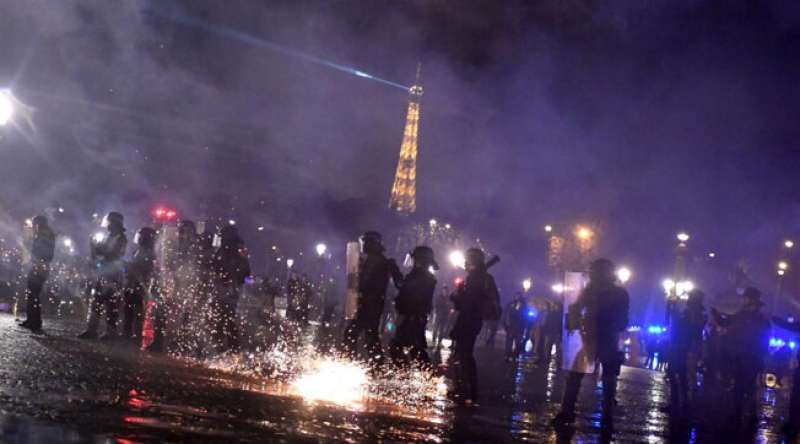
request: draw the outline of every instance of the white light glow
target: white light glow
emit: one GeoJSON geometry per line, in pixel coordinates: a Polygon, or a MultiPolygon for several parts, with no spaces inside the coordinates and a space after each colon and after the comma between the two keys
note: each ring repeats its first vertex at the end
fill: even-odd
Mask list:
{"type": "Polygon", "coordinates": [[[785,240],[784,243],[785,248],[789,248],[789,249],[794,247],[794,242],[791,240],[785,240]]]}
{"type": "Polygon", "coordinates": [[[625,283],[626,283],[630,280],[632,276],[632,272],[629,268],[625,267],[622,267],[617,270],[616,275],[620,282],[624,284],[625,283]]]}
{"type": "Polygon", "coordinates": [[[11,91],[5,90],[0,90],[0,126],[5,126],[10,122],[12,117],[14,113],[14,107],[10,92],[11,91]]]}
{"type": "Polygon", "coordinates": [[[522,285],[525,292],[529,291],[532,286],[532,280],[531,278],[527,278],[522,281],[522,285]]]}
{"type": "Polygon", "coordinates": [[[545,225],[544,230],[549,233],[552,232],[553,228],[551,225],[545,225]]]}
{"type": "Polygon", "coordinates": [[[102,232],[96,232],[93,236],[93,241],[96,243],[101,243],[105,240],[106,236],[106,233],[102,232]]]}
{"type": "Polygon", "coordinates": [[[690,238],[690,237],[687,233],[683,232],[679,232],[676,237],[681,242],[687,242],[690,238]]]}
{"type": "Polygon", "coordinates": [[[464,269],[465,267],[465,260],[466,260],[464,252],[459,250],[453,250],[449,255],[449,260],[454,267],[464,269]]]}
{"type": "Polygon", "coordinates": [[[230,219],[228,222],[230,226],[236,225],[236,221],[234,219],[230,219]]]}
{"type": "Polygon", "coordinates": [[[563,284],[559,283],[551,286],[551,290],[556,293],[560,294],[564,292],[566,289],[566,288],[563,284]]]}
{"type": "Polygon", "coordinates": [[[63,245],[68,248],[70,248],[73,246],[73,242],[72,239],[68,238],[65,238],[63,241],[63,245]]]}
{"type": "Polygon", "coordinates": [[[666,280],[662,281],[662,286],[667,293],[669,293],[675,288],[676,284],[674,280],[670,279],[664,279],[666,280]]]}
{"type": "Polygon", "coordinates": [[[360,403],[367,393],[368,383],[367,369],[352,362],[340,361],[329,358],[324,358],[315,362],[290,384],[293,392],[310,402],[321,401],[342,405],[350,405],[360,403]]]}
{"type": "Polygon", "coordinates": [[[316,250],[317,255],[321,257],[322,256],[326,253],[327,249],[327,245],[324,243],[318,243],[315,248],[316,250]]]}
{"type": "Polygon", "coordinates": [[[292,268],[294,264],[294,260],[290,258],[286,260],[286,264],[288,268],[292,268]]]}

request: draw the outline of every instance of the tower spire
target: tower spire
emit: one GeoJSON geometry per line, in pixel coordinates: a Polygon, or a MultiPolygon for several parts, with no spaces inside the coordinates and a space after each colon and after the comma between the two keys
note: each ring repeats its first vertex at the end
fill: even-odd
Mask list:
{"type": "Polygon", "coordinates": [[[395,176],[390,196],[389,207],[402,214],[409,214],[415,212],[416,208],[416,163],[418,152],[418,136],[420,113],[420,103],[423,90],[420,85],[421,63],[418,63],[415,83],[409,90],[409,101],[406,122],[395,176]]]}

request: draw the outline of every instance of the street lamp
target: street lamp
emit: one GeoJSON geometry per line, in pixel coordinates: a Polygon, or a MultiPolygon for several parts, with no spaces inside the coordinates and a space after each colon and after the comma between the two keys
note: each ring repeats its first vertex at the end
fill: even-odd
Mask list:
{"type": "Polygon", "coordinates": [[[527,278],[522,281],[522,285],[525,292],[528,292],[532,286],[532,280],[531,278],[527,278]]]}
{"type": "Polygon", "coordinates": [[[662,282],[662,286],[667,294],[668,295],[670,295],[674,289],[675,289],[676,285],[675,281],[669,278],[668,278],[663,281],[662,282]]]}
{"type": "Polygon", "coordinates": [[[463,251],[459,250],[455,250],[449,253],[449,259],[454,268],[458,268],[465,269],[465,255],[463,251]]]}
{"type": "Polygon", "coordinates": [[[794,247],[794,242],[791,240],[785,240],[784,243],[784,247],[788,249],[790,249],[794,247]]]}
{"type": "Polygon", "coordinates": [[[590,239],[593,235],[594,234],[590,228],[579,226],[576,231],[576,236],[581,240],[585,241],[590,239]]]}
{"type": "Polygon", "coordinates": [[[690,238],[689,234],[688,234],[685,232],[681,232],[676,235],[677,239],[682,243],[683,243],[687,242],[690,238]]]}
{"type": "Polygon", "coordinates": [[[565,284],[558,283],[551,286],[551,290],[556,293],[559,294],[563,293],[566,289],[567,288],[563,285],[565,284]]]}
{"type": "Polygon", "coordinates": [[[321,257],[326,253],[327,249],[327,245],[324,243],[318,243],[316,246],[316,252],[319,257],[321,257]]]}
{"type": "Polygon", "coordinates": [[[291,269],[293,267],[294,263],[294,259],[289,258],[289,259],[286,260],[286,264],[288,269],[291,269]]]}
{"type": "Polygon", "coordinates": [[[437,224],[438,223],[436,219],[430,219],[429,224],[431,227],[435,227],[437,224]]]}
{"type": "Polygon", "coordinates": [[[619,280],[622,284],[624,284],[628,282],[632,276],[632,272],[629,268],[625,267],[621,267],[616,271],[616,275],[619,280]]]}
{"type": "Polygon", "coordinates": [[[550,224],[544,226],[544,231],[548,233],[552,232],[553,230],[553,229],[552,225],[548,225],[550,224]]]}
{"type": "Polygon", "coordinates": [[[784,276],[788,269],[789,269],[789,265],[788,262],[784,261],[780,261],[777,265],[777,274],[780,276],[784,276]]]}
{"type": "Polygon", "coordinates": [[[13,116],[14,112],[14,106],[10,91],[6,89],[0,91],[0,126],[4,126],[8,124],[13,116]]]}

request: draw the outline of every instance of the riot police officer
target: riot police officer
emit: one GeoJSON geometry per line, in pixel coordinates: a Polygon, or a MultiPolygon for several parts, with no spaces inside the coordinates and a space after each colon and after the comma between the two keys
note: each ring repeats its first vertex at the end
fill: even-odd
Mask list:
{"type": "Polygon", "coordinates": [[[55,236],[45,216],[39,215],[32,219],[33,237],[31,249],[31,255],[30,268],[27,279],[27,289],[26,320],[19,325],[34,332],[41,331],[42,325],[40,295],[43,287],[48,278],[50,270],[50,264],[54,256],[55,242],[55,236]]]}
{"type": "Polygon", "coordinates": [[[469,405],[477,403],[479,394],[476,362],[474,356],[474,348],[476,340],[482,328],[484,320],[499,320],[501,312],[498,290],[493,276],[488,273],[484,252],[478,248],[469,248],[466,253],[465,267],[467,274],[465,281],[459,286],[451,297],[457,314],[451,336],[455,343],[453,357],[457,369],[456,380],[457,386],[455,395],[458,401],[469,405]]]}
{"type": "MultiPolygon", "coordinates": [[[[618,285],[613,262],[607,259],[597,259],[590,264],[589,281],[574,304],[568,307],[567,325],[570,330],[579,331],[583,339],[583,347],[589,362],[599,361],[602,366],[603,397],[602,408],[603,426],[610,430],[613,410],[616,403],[617,378],[624,360],[624,353],[619,350],[619,334],[625,331],[628,323],[629,299],[627,291],[618,285]]],[[[553,420],[554,425],[561,425],[575,421],[575,407],[584,373],[573,371],[568,371],[563,400],[560,413],[553,420]]]]}
{"type": "Polygon", "coordinates": [[[384,256],[385,249],[382,243],[382,237],[377,231],[367,231],[361,238],[362,251],[363,255],[359,263],[357,311],[355,317],[350,323],[345,331],[344,348],[351,356],[355,355],[359,336],[364,333],[366,345],[371,361],[381,365],[383,359],[379,335],[380,320],[384,309],[386,291],[389,279],[392,278],[397,287],[402,281],[402,275],[395,261],[384,256]]]}
{"type": "Polygon", "coordinates": [[[427,344],[425,333],[428,317],[432,309],[436,280],[432,272],[439,269],[432,248],[425,246],[417,246],[411,254],[413,262],[413,268],[403,280],[395,301],[395,307],[398,314],[399,320],[395,336],[392,342],[392,359],[401,366],[407,363],[405,351],[408,348],[408,357],[419,364],[424,365],[430,364],[430,359],[427,353],[427,344]]]}
{"type": "Polygon", "coordinates": [[[240,345],[239,330],[236,318],[236,311],[240,294],[246,279],[251,273],[248,253],[236,227],[231,224],[220,229],[220,245],[213,256],[212,263],[214,275],[214,289],[212,300],[213,335],[218,351],[238,350],[240,345]]]}
{"type": "Polygon", "coordinates": [[[134,237],[134,244],[138,246],[128,265],[125,288],[123,297],[124,303],[123,338],[135,341],[137,345],[141,344],[144,315],[144,298],[150,289],[155,271],[156,259],[155,249],[156,231],[148,226],[139,230],[134,237]]]}
{"type": "Polygon", "coordinates": [[[107,326],[103,339],[112,339],[116,337],[119,306],[118,294],[122,289],[124,273],[123,259],[127,246],[126,231],[122,214],[115,212],[111,212],[104,218],[103,225],[107,232],[98,232],[93,236],[91,246],[91,258],[95,268],[96,278],[92,290],[92,298],[88,326],[86,331],[78,337],[82,339],[96,339],[101,311],[105,306],[107,326]]]}

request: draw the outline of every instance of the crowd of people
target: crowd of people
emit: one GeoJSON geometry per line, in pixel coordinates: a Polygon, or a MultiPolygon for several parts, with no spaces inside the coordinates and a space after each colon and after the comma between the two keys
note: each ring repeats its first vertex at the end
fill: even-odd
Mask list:
{"type": "MultiPolygon", "coordinates": [[[[443,284],[437,294],[437,262],[434,250],[421,244],[410,253],[412,268],[404,274],[393,259],[386,257],[381,234],[372,230],[361,236],[355,315],[344,324],[338,348],[354,359],[364,359],[375,372],[387,365],[436,370],[428,351],[450,341],[454,400],[465,405],[476,405],[480,396],[475,347],[481,336],[488,347],[493,347],[500,327],[504,331],[506,360],[514,361],[529,349],[535,364],[546,365],[561,353],[562,335],[578,335],[582,341],[577,356],[590,366],[566,366],[566,381],[560,411],[553,421],[555,427],[574,423],[581,384],[587,373],[600,372],[603,390],[602,419],[609,427],[617,401],[616,386],[623,363],[665,369],[670,391],[669,412],[676,417],[690,414],[702,392],[728,386],[733,396],[732,423],[752,422],[755,418],[756,381],[765,370],[771,325],[800,332],[800,324],[765,315],[760,292],[754,288],[743,289],[741,309],[731,315],[705,307],[705,294],[697,288],[691,291],[682,311],[670,305],[668,337],[633,348],[622,345],[628,331],[629,296],[616,277],[614,263],[604,258],[591,262],[587,283],[575,301],[567,306],[544,298],[529,298],[520,291],[503,307],[497,285],[489,270],[493,263],[480,248],[470,248],[465,255],[465,279],[458,281],[452,291],[443,284]],[[389,340],[385,342],[387,294],[391,282],[396,289],[393,314],[396,324],[389,340]],[[648,348],[646,363],[638,355],[648,348]],[[384,343],[388,343],[388,360],[384,354],[384,343]],[[432,345],[425,335],[432,331],[432,345]]],[[[86,290],[90,299],[87,326],[80,339],[126,340],[155,353],[169,349],[196,355],[202,347],[217,352],[238,351],[241,345],[237,308],[244,284],[251,278],[249,253],[235,225],[200,234],[192,221],[181,221],[167,252],[162,241],[165,230],[152,227],[139,228],[133,239],[133,253],[127,256],[128,240],[123,215],[112,211],[103,220],[104,231],[93,236],[91,242],[91,274],[86,290]],[[207,343],[197,341],[197,325],[210,332],[207,343]],[[143,340],[146,323],[151,326],[154,335],[147,344],[143,340]]],[[[44,215],[32,219],[32,236],[26,286],[26,320],[19,325],[36,333],[42,330],[41,298],[55,254],[55,234],[44,215]]],[[[309,324],[311,302],[320,285],[299,273],[286,279],[286,318],[300,325],[309,324]]],[[[796,436],[800,422],[800,368],[794,374],[789,417],[783,431],[796,436]]],[[[283,292],[281,285],[265,278],[258,287],[264,294],[269,310],[274,311],[276,297],[283,292]]],[[[335,303],[326,300],[319,319],[324,324],[332,322],[335,303]]]]}

